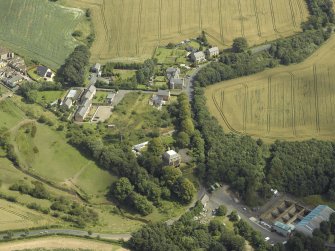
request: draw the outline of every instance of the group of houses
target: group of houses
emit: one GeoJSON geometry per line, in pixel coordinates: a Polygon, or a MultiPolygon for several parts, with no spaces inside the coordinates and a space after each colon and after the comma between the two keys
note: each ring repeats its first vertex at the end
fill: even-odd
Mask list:
{"type": "Polygon", "coordinates": [[[165,105],[170,101],[171,93],[169,90],[158,90],[157,93],[152,96],[151,100],[151,104],[159,108],[160,108],[164,105],[165,105]]]}
{"type": "Polygon", "coordinates": [[[81,97],[80,98],[77,111],[76,112],[74,117],[75,121],[79,122],[83,122],[89,113],[90,109],[92,106],[92,101],[94,97],[96,94],[96,87],[93,85],[89,85],[88,88],[85,89],[81,97]]]}
{"type": "Polygon", "coordinates": [[[89,113],[90,109],[92,106],[92,101],[94,97],[96,94],[96,87],[93,85],[89,85],[86,89],[78,88],[73,88],[68,92],[66,96],[63,100],[61,106],[63,109],[67,110],[71,109],[75,104],[79,107],[75,110],[74,120],[78,122],[83,122],[89,113]]]}
{"type": "Polygon", "coordinates": [[[211,47],[213,48],[208,48],[205,52],[203,51],[196,51],[191,52],[190,57],[191,61],[195,63],[202,63],[206,61],[206,59],[209,59],[218,56],[220,52],[218,47],[211,47]]]}
{"type": "Polygon", "coordinates": [[[17,56],[12,52],[6,48],[0,47],[0,80],[6,85],[10,88],[14,88],[18,86],[18,84],[22,82],[24,79],[26,75],[27,71],[26,65],[23,59],[17,56]]]}
{"type": "Polygon", "coordinates": [[[169,67],[166,71],[166,78],[167,78],[170,89],[183,89],[185,86],[185,80],[184,78],[180,78],[180,69],[176,67],[169,67]]]}

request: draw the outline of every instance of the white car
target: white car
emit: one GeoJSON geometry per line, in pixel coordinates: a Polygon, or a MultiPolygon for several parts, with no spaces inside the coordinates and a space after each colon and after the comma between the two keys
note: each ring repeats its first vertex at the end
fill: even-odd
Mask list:
{"type": "Polygon", "coordinates": [[[270,237],[265,237],[265,241],[269,241],[270,239],[270,237]]]}

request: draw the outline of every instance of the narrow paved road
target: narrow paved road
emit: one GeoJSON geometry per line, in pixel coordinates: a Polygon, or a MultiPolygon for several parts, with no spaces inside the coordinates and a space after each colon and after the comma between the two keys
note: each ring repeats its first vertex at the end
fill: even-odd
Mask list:
{"type": "Polygon", "coordinates": [[[255,214],[248,209],[242,204],[232,196],[228,189],[228,186],[224,186],[219,188],[210,194],[209,194],[209,201],[206,207],[208,210],[208,215],[212,214],[212,210],[218,208],[218,206],[224,204],[227,208],[229,213],[234,210],[236,210],[239,216],[244,220],[257,231],[261,233],[263,237],[270,237],[269,243],[277,243],[286,241],[287,239],[281,236],[267,228],[261,225],[256,221],[252,221],[251,218],[256,218],[255,214]]]}
{"type": "MultiPolygon", "coordinates": [[[[39,230],[31,230],[27,232],[22,231],[14,233],[12,239],[18,238],[23,236],[30,237],[35,237],[42,236],[59,234],[62,235],[69,235],[73,236],[84,237],[89,235],[87,231],[80,230],[66,229],[43,229],[39,230]]],[[[122,239],[126,241],[130,239],[131,235],[129,234],[114,234],[96,233],[92,233],[90,236],[95,238],[99,236],[100,236],[101,239],[110,240],[118,240],[122,239]]],[[[0,240],[1,240],[8,235],[5,233],[0,234],[0,240]]]]}

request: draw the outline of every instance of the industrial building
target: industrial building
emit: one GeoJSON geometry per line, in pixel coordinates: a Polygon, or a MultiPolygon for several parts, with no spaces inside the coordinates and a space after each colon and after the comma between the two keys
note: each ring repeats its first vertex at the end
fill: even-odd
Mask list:
{"type": "Polygon", "coordinates": [[[281,222],[277,221],[276,221],[273,226],[273,230],[274,230],[279,234],[285,237],[290,237],[290,234],[291,236],[293,230],[295,229],[294,225],[290,224],[285,224],[281,222]]]}
{"type": "Polygon", "coordinates": [[[321,222],[324,221],[328,221],[331,214],[335,212],[334,210],[329,207],[325,205],[319,205],[314,209],[297,224],[296,225],[296,231],[300,232],[308,236],[312,236],[314,230],[318,228],[319,228],[321,222]]]}

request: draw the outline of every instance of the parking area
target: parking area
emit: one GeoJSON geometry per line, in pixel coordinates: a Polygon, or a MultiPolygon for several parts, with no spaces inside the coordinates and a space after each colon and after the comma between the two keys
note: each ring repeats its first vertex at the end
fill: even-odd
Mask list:
{"type": "Polygon", "coordinates": [[[103,122],[107,120],[112,114],[112,106],[98,106],[97,109],[92,117],[91,122],[94,123],[103,122]]]}
{"type": "Polygon", "coordinates": [[[212,193],[208,194],[209,199],[205,206],[207,218],[212,218],[213,210],[217,209],[221,204],[225,205],[228,211],[228,215],[231,211],[236,210],[240,218],[244,220],[250,224],[255,230],[260,232],[263,236],[266,241],[272,244],[281,242],[282,243],[288,239],[282,236],[281,236],[276,233],[271,231],[271,225],[265,222],[260,220],[259,215],[259,209],[257,208],[253,210],[250,209],[239,201],[234,195],[234,194],[230,192],[228,186],[225,185],[216,189],[212,193]]]}

